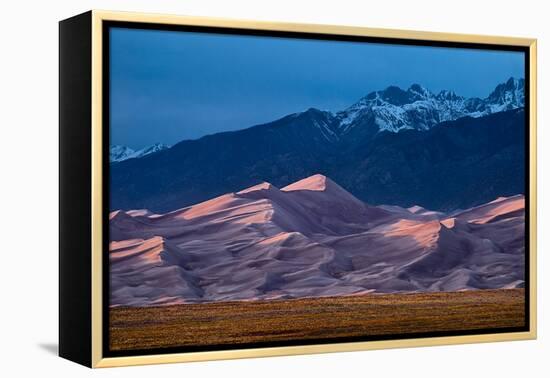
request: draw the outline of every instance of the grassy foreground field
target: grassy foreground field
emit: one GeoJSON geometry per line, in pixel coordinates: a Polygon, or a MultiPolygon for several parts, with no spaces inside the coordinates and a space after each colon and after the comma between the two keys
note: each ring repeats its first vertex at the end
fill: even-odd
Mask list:
{"type": "Polygon", "coordinates": [[[142,308],[115,308],[110,310],[110,349],[116,351],[197,345],[238,344],[264,342],[415,333],[438,331],[455,331],[523,326],[525,321],[524,304],[524,289],[490,290],[443,293],[371,295],[289,300],[195,304],[142,308]]]}

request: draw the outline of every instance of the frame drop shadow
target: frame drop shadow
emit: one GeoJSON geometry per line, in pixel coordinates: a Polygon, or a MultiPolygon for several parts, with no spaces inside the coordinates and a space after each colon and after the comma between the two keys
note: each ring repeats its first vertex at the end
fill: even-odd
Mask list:
{"type": "Polygon", "coordinates": [[[58,344],[56,343],[39,343],[38,346],[41,349],[47,352],[56,356],[58,355],[59,349],[58,344]]]}

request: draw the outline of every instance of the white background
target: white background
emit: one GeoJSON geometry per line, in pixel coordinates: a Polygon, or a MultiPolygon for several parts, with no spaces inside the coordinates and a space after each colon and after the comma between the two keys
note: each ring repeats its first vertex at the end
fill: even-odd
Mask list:
{"type": "Polygon", "coordinates": [[[346,0],[318,1],[283,0],[256,1],[236,0],[197,0],[39,1],[13,0],[2,2],[0,76],[1,115],[0,164],[0,222],[1,226],[0,271],[0,374],[4,377],[35,376],[78,377],[82,376],[185,377],[236,376],[240,377],[361,376],[384,377],[541,377],[550,375],[550,348],[548,320],[548,258],[550,205],[548,163],[550,159],[550,138],[548,126],[548,77],[550,30],[545,1],[467,0],[438,1],[404,0],[350,1],[346,0]],[[376,351],[200,363],[108,369],[93,371],[56,357],[57,332],[58,160],[58,21],[93,8],[311,23],[322,23],[465,33],[535,37],[539,39],[539,139],[539,265],[539,340],[532,341],[376,351]]]}

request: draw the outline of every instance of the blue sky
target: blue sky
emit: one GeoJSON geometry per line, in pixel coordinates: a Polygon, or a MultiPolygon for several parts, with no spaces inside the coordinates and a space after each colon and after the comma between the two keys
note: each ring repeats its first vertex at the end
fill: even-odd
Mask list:
{"type": "Polygon", "coordinates": [[[370,92],[394,85],[407,88],[414,83],[418,83],[435,92],[448,88],[464,96],[485,97],[500,83],[511,77],[524,77],[523,53],[499,51],[392,45],[296,39],[113,28],[110,35],[111,127],[111,143],[138,148],[157,142],[172,144],[185,139],[195,139],[207,134],[244,128],[269,121],[312,107],[334,111],[342,110],[370,92]]]}

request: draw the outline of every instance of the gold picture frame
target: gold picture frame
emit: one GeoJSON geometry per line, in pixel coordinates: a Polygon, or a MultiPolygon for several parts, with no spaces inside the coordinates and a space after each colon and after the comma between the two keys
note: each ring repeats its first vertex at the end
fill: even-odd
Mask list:
{"type": "MultiPolygon", "coordinates": [[[[69,350],[75,346],[69,333],[74,333],[78,327],[60,331],[60,355],[95,368],[121,366],[275,356],[426,346],[535,339],[537,334],[536,241],[537,181],[536,158],[537,68],[536,59],[537,39],[384,29],[362,27],[251,21],[213,18],[93,10],[79,17],[85,17],[84,26],[72,26],[89,32],[89,44],[81,48],[90,48],[89,55],[81,59],[90,57],[89,68],[90,72],[89,83],[90,94],[89,113],[90,128],[84,128],[90,145],[89,190],[91,197],[87,203],[90,219],[88,234],[90,244],[87,256],[78,269],[89,270],[90,292],[83,295],[89,303],[90,316],[82,321],[88,323],[89,347],[78,353],[69,350]],[[528,49],[529,59],[529,77],[524,79],[529,82],[529,226],[528,242],[529,274],[529,330],[524,332],[484,334],[342,343],[227,350],[114,357],[104,357],[104,297],[103,287],[104,267],[103,256],[104,210],[102,206],[105,189],[103,177],[103,148],[104,138],[103,122],[104,118],[103,79],[103,53],[104,23],[112,21],[148,24],[181,25],[306,33],[399,39],[404,40],[518,46],[528,49]]],[[[63,325],[72,318],[77,316],[61,298],[60,309],[60,321],[63,325]]],[[[63,114],[71,99],[62,95],[60,104],[62,135],[64,128],[63,114]]],[[[61,297],[68,294],[69,276],[63,276],[60,283],[61,297]]],[[[65,41],[61,35],[61,50],[78,44],[69,40],[65,41]]],[[[63,23],[78,22],[75,18],[61,22],[62,34],[71,32],[70,26],[63,32],[63,23]]],[[[63,237],[63,232],[74,226],[66,224],[60,229],[63,237]]],[[[63,72],[63,51],[61,51],[61,68],[63,72]]],[[[74,284],[75,290],[87,289],[74,284]]],[[[68,258],[61,250],[61,259],[68,258]]],[[[74,264],[68,260],[66,264],[74,264]]]]}

